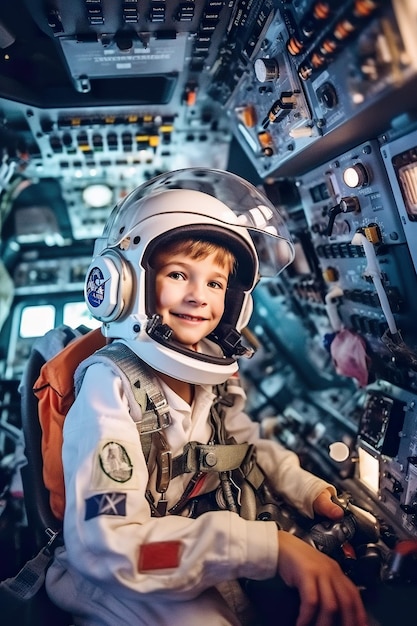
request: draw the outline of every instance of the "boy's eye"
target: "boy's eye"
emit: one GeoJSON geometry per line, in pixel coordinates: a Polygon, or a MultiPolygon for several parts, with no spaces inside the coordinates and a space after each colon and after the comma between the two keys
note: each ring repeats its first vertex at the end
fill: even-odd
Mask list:
{"type": "Polygon", "coordinates": [[[207,284],[211,287],[217,289],[224,289],[224,287],[222,283],[215,281],[211,281],[207,284]]]}
{"type": "Polygon", "coordinates": [[[169,277],[174,279],[175,280],[183,280],[185,279],[185,275],[181,272],[177,271],[171,271],[168,275],[169,277]]]}

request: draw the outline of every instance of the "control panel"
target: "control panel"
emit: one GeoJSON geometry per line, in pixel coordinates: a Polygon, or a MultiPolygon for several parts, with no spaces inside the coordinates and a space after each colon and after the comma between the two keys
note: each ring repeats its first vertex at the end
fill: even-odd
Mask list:
{"type": "Polygon", "coordinates": [[[359,501],[379,517],[387,544],[398,538],[416,537],[416,488],[417,333],[413,321],[417,313],[415,295],[417,287],[414,241],[409,231],[415,226],[411,208],[412,185],[405,186],[404,172],[412,172],[416,134],[413,129],[394,140],[387,135],[357,145],[295,179],[291,194],[285,181],[270,183],[266,188],[271,198],[279,197],[286,207],[287,219],[295,244],[296,259],[284,275],[259,286],[255,292],[255,310],[250,327],[261,346],[256,357],[260,364],[248,364],[242,371],[248,382],[252,412],[267,436],[278,438],[285,446],[295,450],[307,467],[355,494],[359,501]]]}
{"type": "Polygon", "coordinates": [[[294,175],[312,167],[324,158],[338,155],[341,145],[352,146],[382,132],[396,114],[400,114],[415,104],[412,86],[416,80],[415,41],[412,32],[416,17],[411,2],[377,2],[364,0],[341,2],[279,2],[274,16],[266,27],[256,47],[244,48],[230,75],[225,103],[236,135],[249,158],[262,177],[294,175]],[[237,74],[240,79],[232,87],[231,82],[237,74]],[[378,106],[378,116],[374,114],[374,106],[378,106]]]}

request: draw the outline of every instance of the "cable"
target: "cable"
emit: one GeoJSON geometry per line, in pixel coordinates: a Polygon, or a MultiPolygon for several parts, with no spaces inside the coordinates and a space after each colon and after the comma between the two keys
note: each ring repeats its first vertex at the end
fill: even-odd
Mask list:
{"type": "Polygon", "coordinates": [[[369,276],[372,280],[377,292],[378,297],[385,317],[388,324],[389,330],[392,335],[397,335],[398,331],[388,298],[382,283],[381,277],[381,273],[373,244],[368,240],[362,232],[357,231],[354,236],[351,242],[352,245],[362,245],[367,261],[367,266],[364,272],[364,276],[369,276]]]}

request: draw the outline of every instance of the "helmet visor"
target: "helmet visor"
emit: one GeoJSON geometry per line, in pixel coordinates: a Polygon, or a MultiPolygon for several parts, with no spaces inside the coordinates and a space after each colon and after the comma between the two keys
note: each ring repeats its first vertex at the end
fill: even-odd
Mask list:
{"type": "MultiPolygon", "coordinates": [[[[294,260],[294,246],[280,210],[255,186],[238,176],[229,172],[202,168],[189,168],[163,174],[138,187],[115,208],[107,224],[103,234],[107,247],[117,246],[149,217],[141,208],[145,200],[173,189],[187,189],[197,191],[213,197],[220,201],[228,210],[216,212],[215,219],[219,226],[232,227],[234,231],[246,231],[251,236],[259,257],[259,272],[261,277],[271,277],[279,273],[294,260]]],[[[187,208],[187,214],[194,224],[198,224],[200,215],[203,225],[208,214],[196,203],[191,210],[187,208]]],[[[181,204],[161,202],[160,218],[169,213],[182,213],[181,204]]]]}

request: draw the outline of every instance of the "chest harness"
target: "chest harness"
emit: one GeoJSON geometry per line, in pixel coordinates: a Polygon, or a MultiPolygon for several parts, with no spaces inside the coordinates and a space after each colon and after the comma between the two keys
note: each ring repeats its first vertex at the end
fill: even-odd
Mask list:
{"type": "Polygon", "coordinates": [[[146,494],[152,516],[159,517],[169,514],[182,514],[187,508],[189,517],[196,517],[207,511],[223,509],[232,511],[249,520],[262,519],[273,519],[276,506],[276,501],[266,484],[265,475],[257,463],[255,445],[247,443],[238,443],[227,434],[224,425],[224,410],[233,404],[233,395],[228,389],[228,381],[214,388],[216,396],[210,410],[211,437],[207,444],[191,441],[185,445],[182,454],[173,457],[164,432],[172,423],[168,403],[152,371],[129,347],[122,343],[112,342],[96,352],[82,363],[75,372],[75,391],[79,391],[86,369],[94,363],[105,363],[121,378],[128,401],[131,415],[139,434],[150,477],[156,470],[155,490],[160,496],[157,503],[148,487],[146,494]],[[166,493],[171,480],[181,474],[191,474],[190,479],[181,497],[171,508],[167,508],[166,493]],[[199,482],[207,473],[217,473],[219,481],[217,489],[202,496],[193,496],[199,482]]]}

